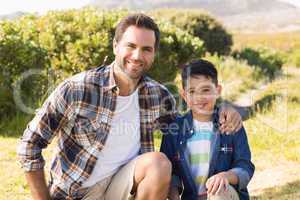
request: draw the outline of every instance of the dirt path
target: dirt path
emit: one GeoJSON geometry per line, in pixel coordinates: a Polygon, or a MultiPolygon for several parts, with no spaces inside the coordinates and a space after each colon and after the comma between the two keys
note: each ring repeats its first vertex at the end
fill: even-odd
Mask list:
{"type": "Polygon", "coordinates": [[[270,188],[275,187],[279,187],[296,181],[299,180],[300,168],[300,164],[295,162],[290,162],[286,161],[282,163],[278,163],[274,165],[270,165],[268,168],[260,170],[260,169],[256,170],[254,175],[248,187],[251,196],[257,196],[263,193],[264,190],[270,188]]]}
{"type": "MultiPolygon", "coordinates": [[[[300,180],[300,163],[295,162],[287,161],[277,158],[277,159],[273,157],[271,162],[269,158],[257,158],[253,161],[256,166],[256,170],[254,175],[248,187],[251,196],[258,196],[263,193],[265,189],[271,188],[278,187],[300,180]]],[[[234,103],[244,119],[247,119],[250,110],[253,106],[255,102],[254,100],[256,95],[263,91],[267,86],[266,84],[254,89],[250,90],[239,97],[234,103]]],[[[300,70],[295,70],[294,68],[290,68],[288,74],[299,74],[300,70]]]]}

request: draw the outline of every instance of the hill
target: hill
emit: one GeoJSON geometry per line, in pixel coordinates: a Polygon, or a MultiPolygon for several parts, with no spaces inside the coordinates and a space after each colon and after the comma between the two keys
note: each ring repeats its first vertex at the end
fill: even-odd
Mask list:
{"type": "Polygon", "coordinates": [[[93,0],[91,3],[92,6],[108,9],[117,8],[123,8],[135,10],[147,10],[159,8],[195,8],[202,9],[207,11],[224,23],[225,26],[232,30],[236,30],[245,32],[258,31],[269,31],[274,32],[283,31],[300,30],[300,8],[289,3],[276,0],[263,0],[265,1],[257,0],[93,0]]]}

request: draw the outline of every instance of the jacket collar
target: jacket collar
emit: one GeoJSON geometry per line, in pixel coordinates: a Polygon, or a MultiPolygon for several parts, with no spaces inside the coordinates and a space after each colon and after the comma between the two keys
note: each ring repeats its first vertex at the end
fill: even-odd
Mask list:
{"type": "MultiPolygon", "coordinates": [[[[183,117],[183,130],[182,128],[184,135],[185,139],[187,139],[191,137],[194,133],[195,132],[194,128],[193,121],[192,111],[190,109],[183,117]]],[[[215,133],[219,132],[219,109],[216,105],[212,116],[213,128],[213,132],[215,133]]]]}

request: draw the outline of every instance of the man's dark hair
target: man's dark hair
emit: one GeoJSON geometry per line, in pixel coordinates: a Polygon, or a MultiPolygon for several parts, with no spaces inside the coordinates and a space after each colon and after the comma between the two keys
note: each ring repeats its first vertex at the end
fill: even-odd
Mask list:
{"type": "Polygon", "coordinates": [[[185,89],[187,82],[190,77],[195,77],[201,75],[205,76],[207,78],[211,79],[214,84],[217,85],[218,83],[218,74],[216,69],[214,65],[210,62],[206,60],[200,59],[196,60],[194,60],[184,65],[181,73],[182,83],[183,89],[185,89]]]}
{"type": "Polygon", "coordinates": [[[119,42],[121,39],[124,33],[129,26],[136,26],[136,27],[149,29],[154,31],[155,35],[155,49],[157,50],[159,46],[160,38],[160,32],[158,26],[151,17],[141,13],[135,13],[137,14],[132,14],[125,17],[120,21],[116,27],[115,34],[114,38],[116,42],[119,42]]]}

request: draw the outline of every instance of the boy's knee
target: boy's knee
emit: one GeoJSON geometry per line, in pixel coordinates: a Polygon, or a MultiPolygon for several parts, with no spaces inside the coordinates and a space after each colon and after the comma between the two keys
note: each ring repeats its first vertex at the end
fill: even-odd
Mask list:
{"type": "Polygon", "coordinates": [[[228,186],[228,190],[219,195],[215,195],[209,196],[208,200],[239,200],[239,198],[238,194],[234,188],[230,185],[228,186]]]}

